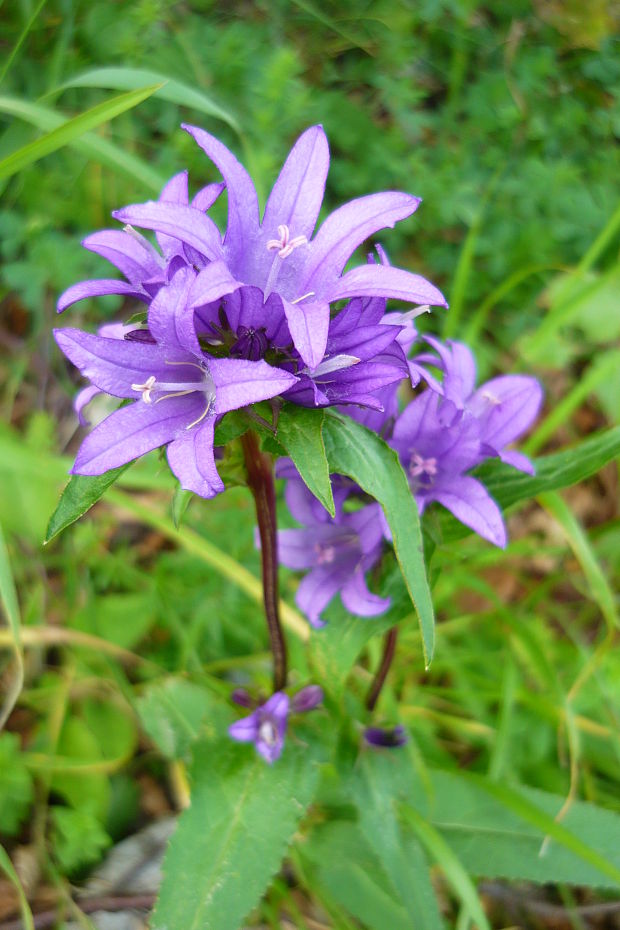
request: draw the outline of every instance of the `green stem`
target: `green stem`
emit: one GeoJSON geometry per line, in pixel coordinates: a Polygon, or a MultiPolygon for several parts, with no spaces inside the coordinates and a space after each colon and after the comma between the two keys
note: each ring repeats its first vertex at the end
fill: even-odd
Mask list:
{"type": "Polygon", "coordinates": [[[280,621],[279,611],[277,539],[277,528],[273,466],[271,457],[260,450],[257,436],[251,429],[241,437],[249,488],[254,498],[261,545],[261,558],[264,606],[274,663],[274,692],[279,691],[286,687],[287,677],[287,660],[286,645],[280,621]]]}

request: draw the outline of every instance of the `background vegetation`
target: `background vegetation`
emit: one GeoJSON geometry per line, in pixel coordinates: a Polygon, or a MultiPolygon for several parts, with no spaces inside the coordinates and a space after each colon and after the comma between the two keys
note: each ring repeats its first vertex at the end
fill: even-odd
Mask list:
{"type": "MultiPolygon", "coordinates": [[[[36,910],[60,902],[71,912],[70,882],[84,878],[112,844],[187,801],[186,763],[195,740],[219,732],[229,721],[210,696],[270,673],[260,610],[251,498],[239,488],[212,502],[193,501],[179,533],[172,519],[173,481],[154,455],[128,473],[90,516],[43,549],[41,543],[79,437],[71,405],[76,383],[51,341],[56,296],[76,279],[108,273],[104,262],[79,247],[79,238],[110,223],[111,209],[154,196],[169,176],[187,166],[194,189],[215,176],[179,122],[202,124],[236,150],[264,193],[296,135],[313,122],[323,122],[333,151],[325,208],[374,190],[404,189],[425,199],[413,220],[382,239],[395,262],[431,278],[449,295],[451,310],[428,317],[425,326],[472,344],[482,377],[513,371],[534,372],[544,383],[547,408],[525,451],[554,452],[618,421],[620,410],[618,156],[620,64],[612,3],[509,0],[484,4],[471,0],[360,0],[233,3],[102,0],[25,0],[3,6],[0,78],[0,406],[0,520],[7,544],[0,546],[0,578],[9,626],[0,630],[7,706],[24,682],[0,741],[0,834],[36,910]]],[[[542,879],[510,864],[533,856],[540,840],[512,824],[494,838],[495,872],[490,876],[488,847],[477,846],[457,817],[475,809],[475,792],[460,799],[449,773],[463,768],[499,786],[524,785],[620,812],[620,655],[617,648],[620,553],[615,463],[584,483],[512,511],[509,546],[503,553],[472,537],[441,544],[433,558],[434,597],[439,619],[436,659],[425,674],[416,623],[403,619],[399,655],[381,703],[386,722],[405,722],[412,735],[406,770],[432,782],[449,808],[428,836],[418,823],[416,834],[434,863],[441,910],[449,926],[465,927],[477,914],[468,877],[542,879]]],[[[330,817],[345,803],[328,789],[313,815],[324,826],[294,848],[288,869],[273,883],[251,921],[253,925],[313,927],[398,927],[410,917],[397,863],[382,846],[381,805],[368,801],[367,821],[330,817]],[[365,885],[355,870],[360,857],[376,885],[365,885]]],[[[583,861],[538,899],[530,886],[491,883],[481,886],[491,926],[524,925],[545,925],[544,904],[571,927],[589,926],[582,906],[599,906],[607,894],[571,888],[589,880],[583,861]]],[[[294,665],[324,670],[340,707],[365,686],[381,648],[370,623],[342,643],[348,620],[335,612],[329,633],[293,639],[294,665]]],[[[65,323],[90,327],[132,311],[114,297],[72,307],[65,323]]],[[[17,905],[7,859],[0,896],[0,928],[17,905]]],[[[606,831],[576,806],[574,828],[586,845],[606,831]]],[[[396,752],[383,763],[384,794],[398,764],[396,752]]],[[[506,818],[505,807],[486,811],[490,827],[506,818]]],[[[285,598],[292,603],[295,579],[286,575],[285,598]]],[[[358,764],[339,744],[344,763],[358,764]]],[[[360,804],[370,783],[360,779],[360,804]]]]}

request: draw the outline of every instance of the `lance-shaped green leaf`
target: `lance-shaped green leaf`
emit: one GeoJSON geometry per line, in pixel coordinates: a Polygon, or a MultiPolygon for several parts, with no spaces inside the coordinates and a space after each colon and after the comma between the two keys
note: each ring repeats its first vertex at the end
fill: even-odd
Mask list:
{"type": "Polygon", "coordinates": [[[421,628],[426,666],[430,664],[434,647],[434,613],[425,565],[422,536],[418,511],[406,477],[395,452],[378,436],[356,421],[331,412],[325,416],[323,435],[331,472],[349,476],[382,505],[392,534],[394,547],[409,594],[417,612],[421,628]]]}
{"type": "Polygon", "coordinates": [[[20,610],[12,571],[8,553],[1,527],[0,528],[0,601],[12,639],[12,646],[15,658],[15,673],[12,681],[7,687],[4,701],[0,708],[0,731],[4,725],[17,701],[23,685],[24,675],[23,653],[20,638],[20,610]]]}
{"type": "Polygon", "coordinates": [[[305,484],[331,515],[335,516],[335,511],[327,458],[322,433],[325,415],[324,410],[315,410],[290,404],[283,407],[279,414],[277,422],[277,440],[283,446],[297,468],[305,484]]]}
{"type": "Polygon", "coordinates": [[[289,741],[281,758],[271,767],[255,754],[253,748],[211,743],[196,745],[192,773],[192,801],[190,809],[182,815],[164,862],[164,879],[152,923],[153,930],[180,928],[187,930],[236,930],[250,910],[257,905],[281,863],[300,819],[313,797],[318,771],[307,746],[296,746],[289,741]]]}
{"type": "Polygon", "coordinates": [[[126,93],[105,101],[69,120],[44,135],[40,138],[22,147],[0,161],[0,178],[9,177],[41,158],[71,143],[88,131],[135,107],[156,91],[162,85],[156,84],[126,93]]]}
{"type": "Polygon", "coordinates": [[[63,530],[82,516],[100,499],[105,492],[129,467],[133,463],[128,463],[98,476],[91,476],[73,475],[62,493],[59,503],[51,518],[48,526],[44,543],[48,543],[63,530]]]}

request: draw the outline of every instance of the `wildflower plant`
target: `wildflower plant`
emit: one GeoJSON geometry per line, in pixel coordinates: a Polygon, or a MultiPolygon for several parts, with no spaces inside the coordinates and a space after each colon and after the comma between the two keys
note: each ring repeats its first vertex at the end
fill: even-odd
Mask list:
{"type": "MultiPolygon", "coordinates": [[[[526,375],[499,375],[476,388],[476,362],[465,344],[418,334],[414,320],[422,313],[446,314],[447,302],[436,286],[414,272],[391,265],[377,234],[411,217],[421,201],[407,192],[371,193],[339,207],[317,226],[329,164],[328,142],[320,125],[307,129],[293,146],[261,212],[253,181],[234,155],[217,138],[194,126],[184,126],[222,176],[190,196],[187,171],[172,177],[158,199],[116,210],[117,227],[87,236],[83,246],[107,259],[123,275],[73,284],[57,301],[60,313],[84,298],[120,293],[132,307],[123,324],[107,324],[95,334],[64,326],[55,330],[56,344],[87,381],[74,402],[82,425],[88,421],[88,405],[98,393],[119,399],[119,407],[85,434],[72,467],[72,477],[51,524],[52,534],[85,512],[133,460],[161,448],[182,490],[209,500],[232,484],[245,483],[254,500],[261,561],[263,602],[273,661],[272,683],[219,681],[227,709],[214,715],[215,755],[224,760],[229,783],[222,793],[222,820],[208,827],[226,846],[217,862],[232,860],[245,841],[226,799],[240,797],[259,810],[265,796],[290,834],[316,791],[319,767],[335,750],[335,714],[342,710],[362,757],[397,759],[407,752],[408,730],[393,711],[380,710],[379,700],[397,645],[398,624],[413,610],[419,622],[424,664],[430,665],[434,648],[434,620],[428,569],[434,548],[468,528],[496,547],[508,544],[501,503],[532,495],[536,476],[536,464],[511,446],[536,422],[543,396],[539,382],[526,375]],[[362,699],[347,696],[330,680],[328,648],[320,644],[339,624],[347,631],[335,648],[360,648],[374,632],[383,634],[383,649],[362,699]],[[291,674],[280,604],[280,565],[300,575],[295,599],[322,660],[296,664],[291,674]],[[219,228],[209,212],[220,196],[228,198],[226,229],[219,228]],[[339,599],[346,616],[332,609],[339,599]]],[[[198,822],[208,788],[200,787],[173,844],[155,927],[190,925],[186,895],[174,886],[195,855],[185,823],[198,822]]],[[[262,813],[252,836],[260,892],[281,860],[282,843],[269,847],[271,823],[262,813]]],[[[238,875],[235,895],[209,926],[236,927],[254,900],[238,875]]],[[[208,772],[212,749],[196,750],[195,766],[208,772]]],[[[355,788],[360,797],[372,789],[365,769],[355,788]]],[[[393,767],[385,776],[396,796],[402,789],[393,767]]],[[[411,854],[425,859],[417,841],[411,854]]],[[[547,475],[545,488],[561,486],[547,475]]]]}

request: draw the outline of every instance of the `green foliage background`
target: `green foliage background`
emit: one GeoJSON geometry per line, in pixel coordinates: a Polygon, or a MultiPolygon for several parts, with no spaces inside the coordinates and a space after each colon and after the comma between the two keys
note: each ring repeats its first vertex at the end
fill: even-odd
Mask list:
{"type": "MultiPolygon", "coordinates": [[[[224,700],[232,684],[269,681],[269,661],[259,605],[251,501],[243,488],[189,507],[178,532],[170,515],[174,484],[154,455],[122,476],[106,501],[44,550],[41,543],[76,444],[72,375],[51,346],[57,293],[80,278],[108,274],[107,264],[79,247],[79,238],[110,223],[111,209],[152,197],[169,176],[187,166],[194,189],[216,176],[178,123],[192,121],[220,136],[245,162],[263,198],[296,135],[315,121],[325,125],[333,154],[324,210],[373,190],[404,189],[424,198],[416,217],[381,238],[394,261],[430,278],[449,295],[451,310],[430,315],[423,325],[473,345],[482,378],[496,372],[534,371],[544,383],[548,403],[528,450],[554,452],[618,421],[620,410],[619,210],[617,201],[620,65],[612,3],[453,0],[213,3],[209,2],[26,0],[0,9],[3,63],[0,67],[0,405],[0,519],[8,544],[0,553],[0,576],[8,626],[0,630],[8,698],[23,672],[25,685],[0,741],[0,832],[9,851],[31,842],[49,882],[81,878],[112,843],[146,821],[140,785],[148,778],[164,788],[171,808],[183,806],[185,765],[192,758],[199,806],[207,823],[220,796],[205,794],[204,779],[237,784],[247,770],[223,748],[214,768],[208,751],[233,717],[224,700]],[[71,123],[55,150],[29,149],[19,165],[10,156],[80,114],[102,105],[90,123],[71,123]],[[136,99],[117,105],[109,102],[137,89],[136,99]]],[[[413,742],[402,758],[403,784],[395,784],[397,760],[359,755],[354,719],[380,650],[379,626],[351,620],[336,606],[326,633],[290,637],[299,683],[317,673],[329,680],[328,716],[319,717],[315,769],[300,780],[296,746],[285,769],[315,806],[290,854],[297,889],[336,926],[439,926],[426,884],[408,893],[413,861],[423,884],[429,860],[441,866],[444,919],[463,927],[480,916],[469,877],[487,877],[491,859],[500,877],[537,879],[531,863],[565,796],[576,796],[618,812],[620,664],[616,647],[620,551],[615,465],[562,497],[547,489],[511,519],[511,545],[504,554],[473,538],[459,539],[438,513],[425,526],[435,544],[431,573],[438,619],[436,657],[426,676],[418,627],[403,606],[399,658],[380,705],[379,722],[405,722],[413,742]],[[484,779],[484,787],[454,778],[462,767],[484,779]],[[556,798],[524,792],[521,786],[551,792],[556,798]],[[508,792],[489,801],[489,784],[508,792]],[[354,772],[347,794],[339,780],[354,772]]],[[[558,842],[543,880],[613,886],[615,819],[597,821],[576,805],[564,821],[591,853],[558,842]]],[[[299,821],[287,806],[285,776],[252,769],[247,777],[282,801],[283,834],[270,836],[272,853],[242,907],[260,906],[260,918],[275,927],[282,911],[292,915],[299,902],[279,878],[266,890],[299,821]]],[[[92,327],[127,309],[114,297],[72,307],[65,323],[92,327]]],[[[251,807],[238,813],[248,830],[267,831],[274,825],[251,807]]],[[[296,580],[287,572],[284,598],[292,604],[296,580]]],[[[161,920],[183,919],[168,899],[161,920]]],[[[291,608],[288,628],[304,629],[291,608]]]]}

